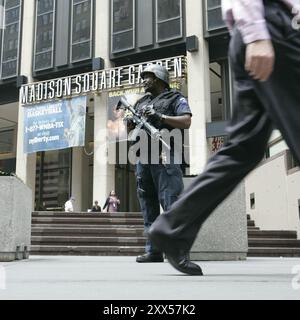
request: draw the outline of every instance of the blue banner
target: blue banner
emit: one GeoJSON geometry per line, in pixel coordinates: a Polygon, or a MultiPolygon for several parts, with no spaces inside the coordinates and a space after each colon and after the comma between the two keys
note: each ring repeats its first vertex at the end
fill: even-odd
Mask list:
{"type": "Polygon", "coordinates": [[[24,154],[32,153],[42,151],[56,150],[74,147],[85,146],[86,107],[87,103],[85,95],[67,100],[58,101],[47,103],[33,105],[24,107],[24,154]]]}

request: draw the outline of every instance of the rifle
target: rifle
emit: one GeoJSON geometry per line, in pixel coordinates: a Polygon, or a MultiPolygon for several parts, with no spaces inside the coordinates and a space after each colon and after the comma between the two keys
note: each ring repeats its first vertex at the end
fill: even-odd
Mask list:
{"type": "Polygon", "coordinates": [[[127,110],[131,112],[133,121],[135,122],[137,126],[136,127],[133,132],[131,136],[131,140],[135,141],[140,130],[144,127],[144,128],[148,135],[156,141],[161,141],[164,146],[170,151],[171,147],[164,141],[161,134],[159,130],[150,124],[144,116],[140,115],[134,110],[133,106],[129,103],[125,97],[121,97],[117,105],[117,110],[119,109],[123,109],[127,110]]]}

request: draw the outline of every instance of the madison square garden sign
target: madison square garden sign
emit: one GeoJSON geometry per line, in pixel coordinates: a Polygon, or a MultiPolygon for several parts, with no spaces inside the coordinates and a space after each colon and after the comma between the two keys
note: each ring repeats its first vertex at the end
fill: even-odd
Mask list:
{"type": "Polygon", "coordinates": [[[100,94],[103,92],[109,92],[107,105],[108,109],[107,130],[108,128],[108,138],[114,137],[116,140],[123,139],[123,133],[125,129],[122,119],[125,114],[117,114],[115,108],[116,105],[121,96],[126,96],[128,100],[134,103],[143,93],[141,73],[148,64],[155,63],[160,64],[166,67],[170,74],[171,87],[178,89],[185,92],[186,88],[186,59],[183,55],[169,59],[153,61],[140,64],[102,70],[61,78],[23,85],[20,90],[20,103],[23,107],[24,117],[24,153],[33,153],[41,151],[58,150],[67,148],[85,146],[85,140],[87,99],[88,94],[100,94]]]}

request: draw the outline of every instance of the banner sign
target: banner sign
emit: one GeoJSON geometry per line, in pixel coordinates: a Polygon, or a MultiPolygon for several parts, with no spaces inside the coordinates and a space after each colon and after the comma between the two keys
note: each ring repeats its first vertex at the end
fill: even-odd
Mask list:
{"type": "Polygon", "coordinates": [[[215,153],[223,147],[225,143],[225,136],[217,136],[209,138],[208,137],[208,142],[209,148],[211,152],[211,153],[215,153]]]}
{"type": "Polygon", "coordinates": [[[163,65],[169,71],[170,77],[170,81],[178,80],[186,78],[186,68],[187,70],[186,59],[184,56],[180,56],[167,59],[153,61],[135,65],[124,66],[115,68],[102,70],[50,80],[23,85],[20,90],[20,102],[23,106],[32,104],[39,103],[55,99],[63,99],[81,95],[86,95],[93,92],[98,93],[105,91],[122,90],[143,85],[142,82],[141,74],[146,67],[152,63],[163,65]]]}
{"type": "Polygon", "coordinates": [[[107,132],[108,140],[111,142],[123,141],[127,139],[127,128],[123,120],[127,115],[131,116],[130,111],[128,114],[122,109],[117,109],[116,107],[121,97],[125,97],[132,106],[140,99],[144,96],[144,89],[136,87],[136,88],[120,91],[112,92],[109,93],[108,98],[107,109],[108,107],[107,114],[108,117],[107,122],[107,132]]]}
{"type": "Polygon", "coordinates": [[[86,96],[82,96],[71,99],[33,105],[23,108],[24,114],[24,153],[32,153],[42,151],[56,150],[74,147],[85,146],[85,140],[86,112],[87,99],[86,96]]]}

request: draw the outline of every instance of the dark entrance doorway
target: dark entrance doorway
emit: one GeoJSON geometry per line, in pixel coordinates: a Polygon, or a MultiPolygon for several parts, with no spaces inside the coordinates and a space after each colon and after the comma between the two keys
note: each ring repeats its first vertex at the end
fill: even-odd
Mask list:
{"type": "Polygon", "coordinates": [[[65,149],[65,150],[42,152],[38,153],[37,156],[36,177],[35,210],[42,211],[48,210],[51,211],[59,211],[63,210],[64,204],[70,196],[71,188],[71,177],[72,157],[72,153],[71,149],[65,149]]]}
{"type": "Polygon", "coordinates": [[[116,165],[115,180],[116,192],[121,202],[120,211],[125,212],[140,212],[140,208],[137,196],[136,182],[134,166],[132,165],[116,165]]]}

